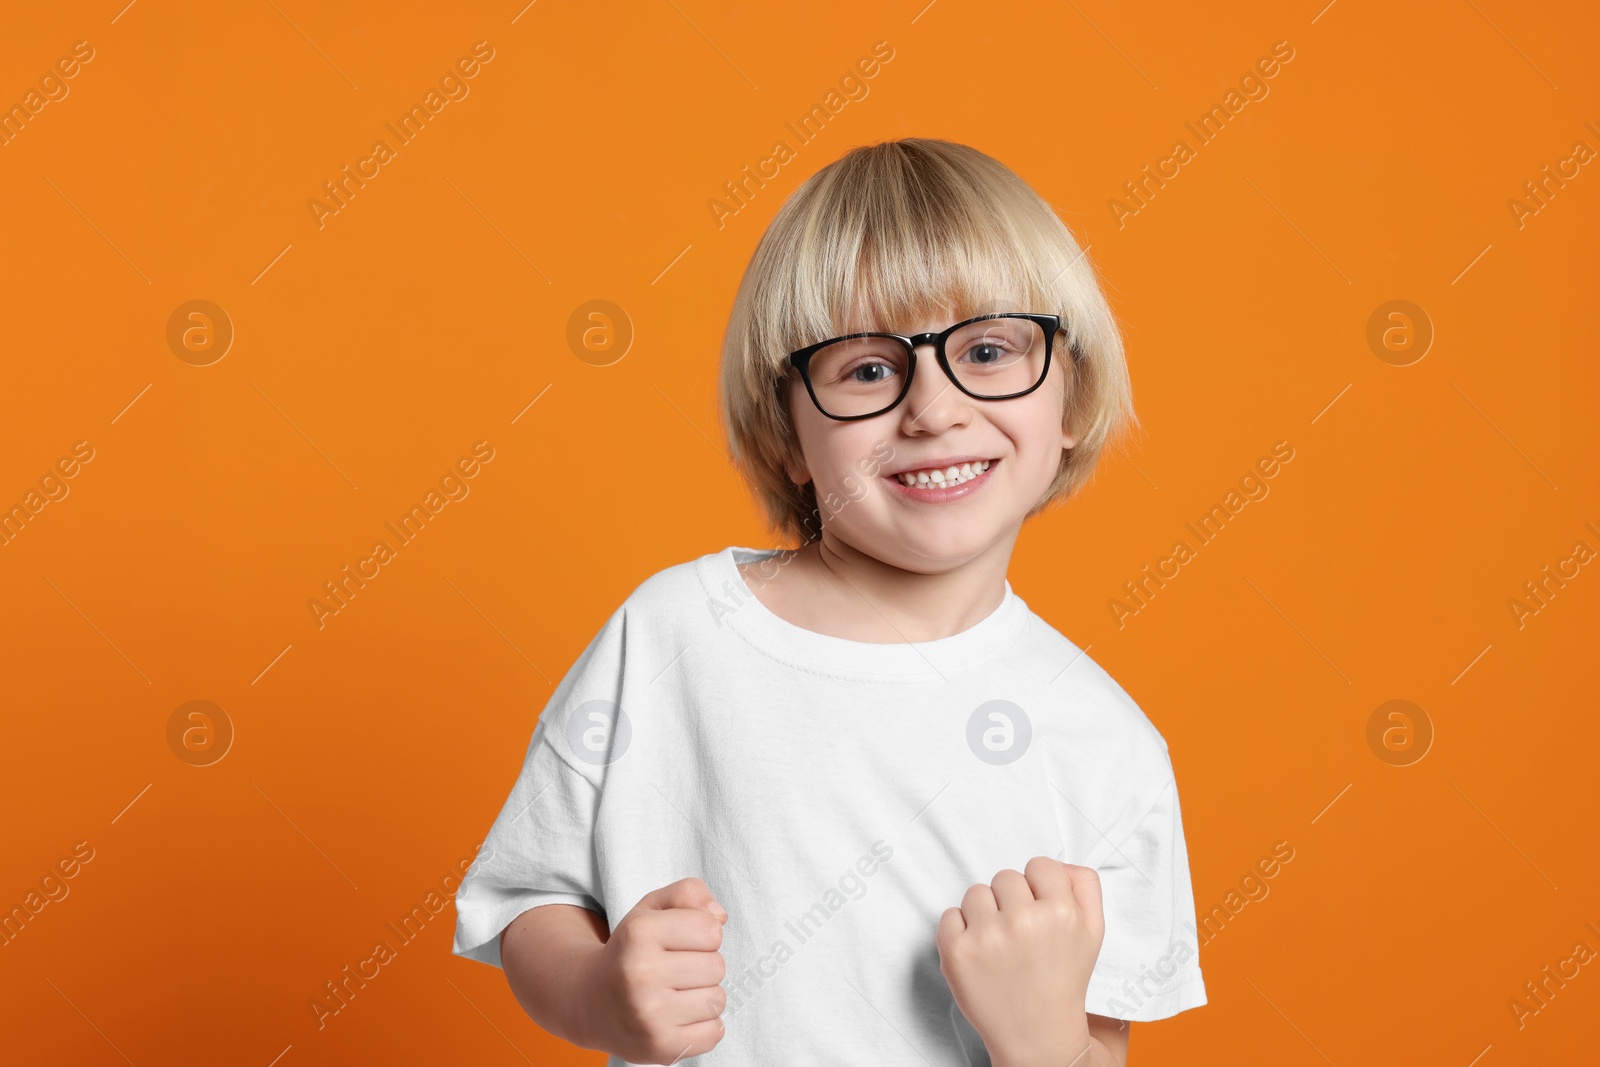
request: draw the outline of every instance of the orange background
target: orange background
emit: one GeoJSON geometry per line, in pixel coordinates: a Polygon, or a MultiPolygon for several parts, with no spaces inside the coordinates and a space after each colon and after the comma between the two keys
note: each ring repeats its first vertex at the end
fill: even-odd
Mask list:
{"type": "Polygon", "coordinates": [[[1210,1005],[1134,1031],[1135,1063],[1572,1064],[1594,1049],[1600,965],[1587,964],[1520,1027],[1507,1002],[1583,942],[1600,951],[1594,752],[1599,576],[1590,562],[1520,627],[1507,602],[1582,540],[1600,550],[1592,307],[1600,180],[1592,161],[1520,226],[1507,202],[1581,140],[1600,149],[1593,10],[1525,8],[1499,0],[1392,7],[1247,4],[1165,11],[1095,0],[1065,5],[656,3],[211,4],[109,3],[14,6],[0,35],[0,102],[17,102],[81,39],[95,55],[0,153],[5,226],[0,504],[19,503],[79,440],[95,454],[0,554],[5,660],[0,902],[9,910],[83,840],[95,855],[0,953],[1,1059],[20,1064],[602,1063],[545,1035],[520,1012],[499,971],[452,956],[449,905],[320,1031],[308,1003],[477,848],[504,799],[551,688],[620,600],[649,573],[725,546],[774,544],[726,459],[714,407],[715,358],[737,280],[767,221],[798,182],[854,145],[915,134],[972,143],[1015,168],[1087,242],[1126,334],[1142,430],[1076,502],[1026,527],[1010,574],[1017,592],[1121,681],[1167,738],[1178,773],[1198,910],[1221,905],[1256,861],[1287,840],[1296,857],[1201,950],[1210,1005]],[[469,488],[320,630],[306,605],[480,440],[496,450],[469,488]],[[1296,449],[1271,486],[1119,629],[1107,604],[1281,439],[1296,449]],[[469,87],[320,229],[307,205],[480,40],[495,50],[469,87]],[[1213,142],[1119,228],[1107,201],[1158,159],[1279,40],[1295,54],[1213,142]],[[708,205],[881,41],[895,54],[795,159],[719,229],[708,205]],[[237,333],[224,359],[195,367],[168,348],[168,316],[193,298],[217,303],[237,333]],[[1368,317],[1393,298],[1419,304],[1437,335],[1424,359],[1394,367],[1367,345],[1368,317]],[[1418,704],[1436,733],[1422,761],[1394,767],[1367,744],[1367,719],[1391,698],[1418,704]],[[596,298],[618,304],[636,332],[624,359],[596,367],[568,346],[572,312],[596,298]],[[190,699],[218,704],[236,733],[223,760],[194,767],[168,744],[168,720],[190,699]]]}

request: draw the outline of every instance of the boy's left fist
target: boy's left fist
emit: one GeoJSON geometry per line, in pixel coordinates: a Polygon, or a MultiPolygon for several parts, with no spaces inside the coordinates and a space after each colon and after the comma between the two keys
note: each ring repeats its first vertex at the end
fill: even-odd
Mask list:
{"type": "Polygon", "coordinates": [[[1096,870],[1037,856],[1027,862],[1024,874],[1008,868],[997,873],[991,885],[977,883],[966,890],[961,906],[947,909],[941,916],[936,935],[941,970],[960,1009],[993,1054],[998,1048],[1052,1050],[1080,1044],[1088,1032],[1085,1011],[1087,985],[1103,941],[1104,925],[1100,882],[1096,870]]]}

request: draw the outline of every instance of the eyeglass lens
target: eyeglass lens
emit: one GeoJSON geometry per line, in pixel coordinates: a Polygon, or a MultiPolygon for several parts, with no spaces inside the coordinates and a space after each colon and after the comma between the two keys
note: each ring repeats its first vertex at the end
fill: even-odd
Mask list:
{"type": "MultiPolygon", "coordinates": [[[[1040,324],[1024,318],[996,318],[970,323],[948,336],[945,350],[951,371],[964,389],[980,397],[1002,397],[1028,390],[1042,378],[1047,342],[1040,324]]],[[[850,416],[877,412],[893,404],[903,387],[912,354],[903,343],[889,337],[863,337],[833,343],[815,352],[809,364],[809,373],[818,404],[833,415],[850,416]]]]}

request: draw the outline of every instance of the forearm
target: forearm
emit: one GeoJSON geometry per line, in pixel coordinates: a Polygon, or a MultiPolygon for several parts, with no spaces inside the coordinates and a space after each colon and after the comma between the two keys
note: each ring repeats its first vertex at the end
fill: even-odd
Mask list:
{"type": "Polygon", "coordinates": [[[605,918],[588,909],[566,904],[546,904],[520,914],[501,934],[501,963],[511,990],[527,1015],[545,1031],[583,1048],[597,1048],[587,1009],[592,1006],[584,981],[593,959],[610,937],[605,918]]]}

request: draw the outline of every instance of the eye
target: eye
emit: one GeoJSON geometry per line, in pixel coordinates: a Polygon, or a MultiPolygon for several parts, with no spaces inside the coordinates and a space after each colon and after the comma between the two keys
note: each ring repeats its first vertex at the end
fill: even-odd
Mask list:
{"type": "Polygon", "coordinates": [[[849,380],[863,384],[875,384],[886,380],[896,372],[894,367],[884,362],[878,361],[866,361],[858,364],[847,371],[845,377],[849,380]]]}
{"type": "Polygon", "coordinates": [[[977,342],[968,347],[958,359],[974,366],[981,367],[1000,366],[1016,359],[1020,354],[1017,348],[1002,339],[977,342]]]}
{"type": "Polygon", "coordinates": [[[829,390],[848,390],[852,395],[873,394],[895,386],[895,380],[907,372],[906,355],[896,341],[869,335],[828,344],[816,352],[810,362],[810,376],[814,385],[829,390]]]}

